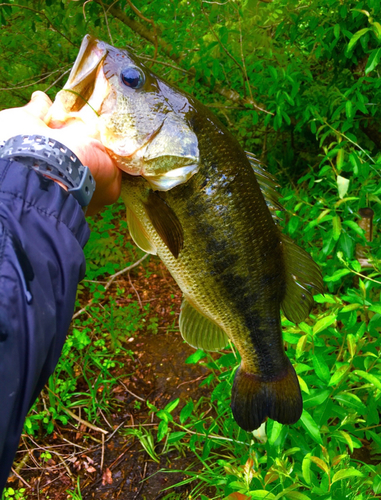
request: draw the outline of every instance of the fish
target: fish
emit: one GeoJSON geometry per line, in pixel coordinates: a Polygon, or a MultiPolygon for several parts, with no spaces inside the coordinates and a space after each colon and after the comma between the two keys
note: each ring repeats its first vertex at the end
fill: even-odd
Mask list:
{"type": "Polygon", "coordinates": [[[72,120],[81,120],[91,129],[123,172],[122,197],[125,204],[129,231],[137,246],[148,253],[158,255],[173,276],[184,294],[178,323],[183,339],[195,348],[218,352],[233,342],[242,359],[234,375],[231,398],[232,414],[238,425],[246,431],[253,431],[269,418],[284,424],[295,424],[302,414],[303,402],[297,375],[285,351],[282,337],[281,310],[290,321],[298,323],[307,317],[314,303],[313,293],[323,293],[323,283],[320,269],[307,252],[282,233],[277,218],[277,211],[282,210],[275,178],[267,172],[253,154],[245,152],[237,140],[209,109],[192,96],[167,83],[148,68],[130,51],[119,49],[88,35],[84,39],[66,84],[56,97],[47,120],[50,127],[58,128],[72,120]]]}

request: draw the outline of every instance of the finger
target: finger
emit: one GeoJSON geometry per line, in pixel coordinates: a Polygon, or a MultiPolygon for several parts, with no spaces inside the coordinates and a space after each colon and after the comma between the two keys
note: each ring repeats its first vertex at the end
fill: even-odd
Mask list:
{"type": "Polygon", "coordinates": [[[32,115],[39,119],[43,120],[51,106],[52,102],[48,96],[44,93],[40,91],[37,91],[32,94],[30,101],[25,107],[32,115]]]}

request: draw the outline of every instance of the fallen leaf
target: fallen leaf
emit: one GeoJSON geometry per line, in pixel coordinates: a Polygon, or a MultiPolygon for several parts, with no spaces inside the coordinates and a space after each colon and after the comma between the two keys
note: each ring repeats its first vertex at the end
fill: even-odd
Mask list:
{"type": "Polygon", "coordinates": [[[102,485],[104,486],[107,484],[113,484],[112,475],[111,470],[108,468],[107,467],[103,473],[102,478],[102,485]]]}

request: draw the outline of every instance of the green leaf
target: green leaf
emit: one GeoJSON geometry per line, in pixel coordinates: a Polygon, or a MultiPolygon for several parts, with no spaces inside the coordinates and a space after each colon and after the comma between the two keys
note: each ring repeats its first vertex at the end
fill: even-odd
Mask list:
{"type": "Polygon", "coordinates": [[[374,493],[376,494],[380,494],[381,492],[381,477],[380,475],[376,475],[373,479],[373,485],[372,485],[374,493]]]}
{"type": "Polygon", "coordinates": [[[365,28],[363,29],[358,31],[353,35],[348,44],[347,50],[350,51],[352,50],[359,39],[365,34],[372,29],[370,28],[365,28]]]}
{"type": "Polygon", "coordinates": [[[346,194],[348,190],[350,180],[339,175],[337,177],[337,181],[339,196],[342,200],[346,194]]]}
{"type": "Polygon", "coordinates": [[[343,225],[345,225],[349,227],[354,231],[360,236],[363,236],[364,234],[364,230],[353,221],[349,220],[345,220],[347,221],[343,221],[343,225]]]}
{"type": "Polygon", "coordinates": [[[374,49],[370,54],[365,70],[366,75],[375,69],[379,63],[381,55],[381,48],[377,48],[379,49],[374,49]]]}
{"type": "Polygon", "coordinates": [[[330,371],[328,366],[322,354],[318,353],[314,353],[316,354],[313,357],[313,364],[316,374],[319,378],[325,382],[329,381],[330,375],[330,371]]]}
{"type": "Polygon", "coordinates": [[[311,466],[310,453],[308,453],[304,458],[302,462],[302,469],[303,477],[305,480],[307,484],[311,484],[311,469],[310,471],[311,466]]]}
{"type": "Polygon", "coordinates": [[[327,328],[329,326],[336,321],[337,317],[336,315],[331,315],[324,317],[317,321],[313,328],[313,334],[315,335],[320,332],[327,328]]]}
{"type": "Polygon", "coordinates": [[[178,397],[177,399],[168,403],[164,409],[165,412],[171,413],[178,405],[180,401],[180,400],[178,397]]]}
{"type": "Polygon", "coordinates": [[[187,432],[181,431],[177,431],[179,432],[174,432],[169,435],[168,438],[168,443],[172,443],[177,442],[187,435],[187,432]]]}
{"type": "Polygon", "coordinates": [[[185,360],[185,363],[190,364],[194,364],[198,362],[201,359],[205,357],[206,357],[206,353],[203,350],[199,349],[197,350],[185,360]]]}
{"type": "Polygon", "coordinates": [[[339,216],[337,215],[332,218],[333,230],[333,237],[336,242],[340,236],[341,232],[341,220],[339,216]]]}
{"type": "Polygon", "coordinates": [[[333,386],[339,383],[342,379],[347,373],[348,371],[348,367],[347,365],[343,365],[336,370],[331,377],[330,382],[329,380],[328,386],[333,386]]]}
{"type": "Polygon", "coordinates": [[[300,420],[303,426],[314,441],[322,445],[323,443],[318,425],[316,423],[310,414],[305,410],[304,409],[300,420]]]}
{"type": "Polygon", "coordinates": [[[343,392],[338,394],[333,398],[340,402],[344,405],[350,408],[352,408],[356,410],[361,413],[366,411],[366,407],[360,399],[359,397],[354,394],[348,392],[346,393],[343,392]]]}
{"type": "Polygon", "coordinates": [[[352,103],[349,99],[346,103],[346,114],[348,119],[351,119],[353,116],[353,108],[352,103]]]}
{"type": "Polygon", "coordinates": [[[320,406],[330,395],[332,391],[332,390],[327,389],[323,390],[315,389],[312,394],[303,398],[304,405],[306,408],[310,408],[316,406],[320,406]]]}
{"type": "Polygon", "coordinates": [[[162,420],[159,425],[158,428],[157,436],[157,440],[160,441],[164,438],[168,431],[168,424],[166,421],[162,420]]]}
{"type": "Polygon", "coordinates": [[[335,473],[332,478],[332,484],[340,480],[348,479],[350,477],[363,477],[364,475],[363,473],[358,470],[353,468],[354,467],[349,467],[351,468],[343,469],[335,473]]]}
{"type": "Polygon", "coordinates": [[[331,276],[324,276],[324,281],[329,282],[334,282],[339,280],[343,277],[351,273],[352,272],[348,269],[340,269],[336,271],[335,271],[333,275],[331,276]]]}
{"type": "Polygon", "coordinates": [[[286,494],[286,498],[293,500],[311,500],[310,497],[300,492],[296,491],[291,491],[286,494]]]}
{"type": "Polygon", "coordinates": [[[375,376],[367,372],[361,370],[358,370],[354,371],[354,374],[359,376],[363,378],[372,384],[378,389],[381,390],[381,380],[375,376]]]}
{"type": "Polygon", "coordinates": [[[283,427],[284,426],[276,421],[273,421],[272,424],[271,432],[268,434],[268,441],[270,445],[274,445],[275,442],[278,438],[282,430],[283,427]]]}
{"type": "Polygon", "coordinates": [[[180,420],[181,424],[184,424],[185,422],[189,417],[192,413],[194,406],[193,401],[191,400],[183,407],[180,413],[180,420]]]}
{"type": "Polygon", "coordinates": [[[255,500],[275,500],[275,495],[272,493],[268,491],[264,490],[255,490],[250,492],[250,499],[255,500]]]}

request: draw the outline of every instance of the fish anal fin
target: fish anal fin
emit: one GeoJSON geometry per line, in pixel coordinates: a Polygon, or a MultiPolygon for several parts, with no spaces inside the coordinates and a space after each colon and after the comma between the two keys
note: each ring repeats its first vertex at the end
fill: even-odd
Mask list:
{"type": "Polygon", "coordinates": [[[309,254],[297,245],[287,236],[282,234],[281,238],[282,240],[284,257],[286,272],[286,293],[281,305],[283,311],[286,317],[291,321],[297,323],[304,320],[311,310],[313,305],[313,291],[324,293],[322,275],[319,267],[313,260],[309,254]]]}
{"type": "Polygon", "coordinates": [[[143,226],[132,210],[127,207],[127,221],[130,234],[136,245],[142,250],[147,253],[156,255],[157,251],[155,246],[152,241],[150,241],[149,237],[143,226]]]}
{"type": "Polygon", "coordinates": [[[152,224],[160,237],[166,245],[174,257],[177,259],[182,248],[184,240],[182,227],[176,215],[168,204],[160,197],[158,193],[151,190],[146,201],[144,203],[145,210],[152,224]]]}
{"type": "Polygon", "coordinates": [[[185,341],[195,348],[199,348],[208,351],[217,351],[227,346],[229,341],[228,337],[222,328],[201,313],[196,309],[184,298],[182,303],[179,321],[180,331],[185,341]]]}
{"type": "Polygon", "coordinates": [[[270,381],[258,374],[247,373],[241,365],[236,373],[233,385],[232,392],[231,406],[234,418],[238,425],[243,429],[247,431],[257,430],[268,417],[282,424],[295,424],[299,419],[303,409],[303,403],[300,389],[297,377],[295,371],[287,357],[287,364],[282,372],[278,377],[273,377],[270,381]]]}

